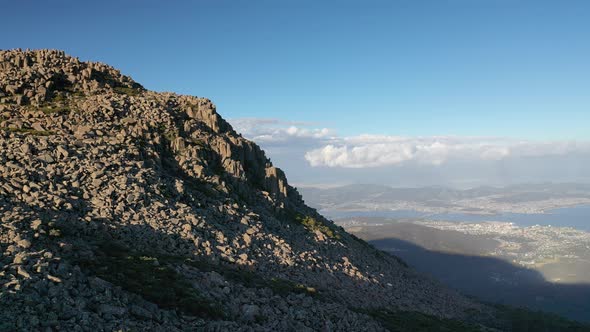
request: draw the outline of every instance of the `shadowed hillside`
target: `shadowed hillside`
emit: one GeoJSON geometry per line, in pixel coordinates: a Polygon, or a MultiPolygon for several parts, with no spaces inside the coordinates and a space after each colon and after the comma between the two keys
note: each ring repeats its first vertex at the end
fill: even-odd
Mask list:
{"type": "MultiPolygon", "coordinates": [[[[590,284],[559,284],[546,281],[540,273],[534,270],[523,268],[497,258],[469,255],[463,255],[450,252],[442,252],[430,250],[399,238],[378,238],[384,235],[361,233],[355,233],[363,238],[375,237],[368,242],[380,249],[392,253],[401,258],[411,266],[466,294],[491,302],[524,307],[556,313],[573,319],[590,322],[590,284]]],[[[427,238],[420,240],[428,242],[427,238]]]]}

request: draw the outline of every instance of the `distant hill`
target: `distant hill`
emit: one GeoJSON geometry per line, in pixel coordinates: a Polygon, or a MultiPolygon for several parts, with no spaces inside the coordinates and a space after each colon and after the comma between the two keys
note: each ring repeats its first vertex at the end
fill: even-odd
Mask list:
{"type": "Polygon", "coordinates": [[[357,184],[338,187],[324,188],[302,187],[300,191],[307,204],[317,209],[338,211],[357,210],[383,210],[414,209],[429,212],[457,212],[480,213],[486,214],[504,212],[543,211],[539,206],[543,206],[547,209],[580,204],[590,204],[590,184],[566,184],[526,184],[503,187],[495,187],[485,186],[462,190],[438,186],[415,188],[396,188],[382,185],[364,184],[357,184]]]}

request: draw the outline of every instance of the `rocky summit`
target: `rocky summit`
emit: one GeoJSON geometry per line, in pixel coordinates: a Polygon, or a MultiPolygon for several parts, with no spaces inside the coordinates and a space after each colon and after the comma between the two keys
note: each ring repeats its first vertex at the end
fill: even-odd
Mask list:
{"type": "Polygon", "coordinates": [[[0,50],[0,331],[129,331],[150,330],[173,331],[383,331],[414,320],[476,329],[503,328],[495,309],[471,300],[410,269],[402,260],[378,250],[344,231],[306,205],[295,188],[290,187],[284,173],[274,166],[257,145],[244,138],[216,113],[215,105],[208,99],[171,93],[151,92],[107,64],[81,61],[58,50],[0,50]]]}

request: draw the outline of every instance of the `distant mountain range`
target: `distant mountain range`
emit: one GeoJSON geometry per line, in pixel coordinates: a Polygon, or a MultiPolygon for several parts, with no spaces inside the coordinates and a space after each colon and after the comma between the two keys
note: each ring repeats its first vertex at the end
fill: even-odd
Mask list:
{"type": "Polygon", "coordinates": [[[462,190],[438,186],[434,186],[418,188],[396,188],[382,185],[366,184],[357,184],[331,188],[323,188],[303,187],[299,189],[305,201],[311,206],[327,213],[335,211],[413,210],[432,213],[466,213],[489,214],[504,212],[531,213],[541,213],[549,209],[585,204],[590,204],[590,184],[574,184],[570,183],[556,184],[526,184],[503,187],[497,187],[485,186],[462,190]]]}

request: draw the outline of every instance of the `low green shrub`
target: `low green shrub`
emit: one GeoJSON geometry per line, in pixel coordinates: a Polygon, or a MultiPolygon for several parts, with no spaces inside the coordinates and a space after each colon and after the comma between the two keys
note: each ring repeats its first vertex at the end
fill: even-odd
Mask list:
{"type": "Polygon", "coordinates": [[[307,228],[313,231],[318,231],[322,233],[329,238],[334,239],[339,239],[342,237],[333,228],[314,218],[309,216],[296,215],[295,220],[303,225],[307,228]]]}
{"type": "Polygon", "coordinates": [[[58,107],[51,107],[47,106],[45,107],[39,108],[39,112],[40,111],[47,115],[52,114],[67,113],[71,110],[67,107],[62,106],[58,107]]]}
{"type": "Polygon", "coordinates": [[[209,272],[214,271],[218,273],[228,280],[241,284],[245,287],[252,288],[270,288],[275,294],[285,296],[291,293],[295,293],[297,294],[304,293],[313,296],[317,295],[317,292],[315,288],[307,286],[284,279],[274,277],[269,279],[265,278],[254,272],[237,268],[210,263],[202,261],[189,260],[185,260],[184,263],[195,267],[200,270],[209,272]]]}
{"type": "Polygon", "coordinates": [[[117,86],[113,88],[114,91],[119,94],[124,94],[130,96],[135,96],[140,95],[143,91],[140,89],[128,87],[126,87],[117,86]]]}
{"type": "Polygon", "coordinates": [[[89,260],[78,262],[81,267],[103,279],[128,291],[139,295],[163,308],[178,310],[187,314],[201,317],[220,318],[224,316],[221,306],[201,296],[197,290],[184,277],[165,264],[160,264],[156,257],[134,253],[116,244],[101,245],[94,260],[89,260]]]}
{"type": "Polygon", "coordinates": [[[54,132],[52,131],[42,131],[36,130],[29,128],[0,128],[1,129],[7,131],[18,133],[29,134],[35,136],[49,136],[54,134],[54,132]]]}

